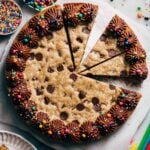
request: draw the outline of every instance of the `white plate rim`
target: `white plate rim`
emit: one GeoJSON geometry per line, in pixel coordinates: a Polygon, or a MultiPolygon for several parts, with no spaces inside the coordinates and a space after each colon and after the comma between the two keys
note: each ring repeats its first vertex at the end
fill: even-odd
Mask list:
{"type": "MultiPolygon", "coordinates": [[[[13,132],[4,130],[0,130],[0,134],[8,134],[12,136],[14,136],[18,138],[22,141],[27,144],[32,148],[35,150],[37,150],[37,148],[27,140],[25,138],[18,134],[13,132]]],[[[4,142],[3,144],[5,144],[4,142]]],[[[1,141],[0,140],[0,142],[1,142],[1,141]]]]}

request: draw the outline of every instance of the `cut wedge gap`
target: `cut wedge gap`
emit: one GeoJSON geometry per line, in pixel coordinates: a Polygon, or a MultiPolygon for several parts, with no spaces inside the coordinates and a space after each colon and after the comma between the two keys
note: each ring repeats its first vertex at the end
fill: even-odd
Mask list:
{"type": "Polygon", "coordinates": [[[79,68],[80,63],[84,54],[84,51],[86,47],[91,31],[94,24],[94,21],[97,14],[98,8],[98,6],[96,5],[91,4],[87,3],[70,3],[68,4],[64,4],[64,15],[65,23],[67,26],[67,30],[71,48],[72,54],[74,56],[74,60],[76,68],[79,68]]]}
{"type": "Polygon", "coordinates": [[[100,37],[95,45],[91,51],[85,59],[79,69],[78,72],[83,72],[107,61],[108,61],[113,58],[120,55],[120,54],[125,53],[131,49],[135,49],[137,47],[141,47],[141,46],[136,36],[133,32],[132,30],[123,19],[122,20],[119,16],[115,15],[110,22],[107,27],[105,31],[100,37]]]}

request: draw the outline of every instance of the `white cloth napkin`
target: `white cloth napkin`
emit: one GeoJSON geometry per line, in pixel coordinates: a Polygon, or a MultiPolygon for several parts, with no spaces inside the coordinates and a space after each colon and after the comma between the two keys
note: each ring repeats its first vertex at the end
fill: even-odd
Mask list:
{"type": "MultiPolygon", "coordinates": [[[[76,145],[67,146],[67,149],[74,150],[78,149],[95,150],[100,150],[98,149],[107,150],[127,150],[128,148],[129,142],[131,138],[134,134],[143,120],[149,109],[150,103],[149,98],[150,100],[149,88],[150,90],[150,76],[149,76],[140,88],[126,87],[133,90],[135,90],[140,91],[143,95],[142,100],[133,114],[123,126],[112,135],[95,143],[92,143],[87,145],[75,146],[76,145]]],[[[12,42],[16,34],[14,35],[13,35],[9,42],[9,43],[6,48],[1,62],[0,63],[0,117],[0,121],[16,127],[21,129],[31,134],[38,139],[47,145],[55,148],[61,150],[66,150],[66,145],[59,145],[56,143],[52,143],[48,141],[38,134],[26,126],[18,116],[15,111],[12,104],[11,105],[11,101],[7,96],[6,88],[6,84],[3,67],[5,63],[5,59],[7,55],[12,42]]],[[[103,2],[99,0],[81,0],[84,2],[90,2],[98,4],[100,8],[99,14],[96,20],[96,23],[91,34],[92,34],[89,40],[86,50],[86,54],[88,53],[104,30],[108,23],[111,19],[113,15],[117,14],[126,20],[126,21],[132,28],[138,37],[141,42],[143,46],[147,51],[148,56],[150,56],[150,52],[148,50],[150,46],[150,34],[148,30],[147,30],[142,26],[135,23],[121,14],[121,13],[115,10],[106,3],[103,2]]],[[[36,12],[28,11],[30,10],[25,8],[23,11],[24,11],[24,22],[25,22],[36,12]]],[[[56,3],[63,3],[72,2],[72,0],[61,0],[56,3]]],[[[73,1],[76,2],[80,2],[82,1],[76,0],[73,1]]],[[[126,85],[122,85],[118,84],[123,87],[126,85]]]]}

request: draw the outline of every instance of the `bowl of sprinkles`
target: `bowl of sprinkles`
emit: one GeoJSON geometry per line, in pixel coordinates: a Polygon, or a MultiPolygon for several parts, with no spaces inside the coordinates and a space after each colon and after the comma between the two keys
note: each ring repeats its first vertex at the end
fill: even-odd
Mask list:
{"type": "Polygon", "coordinates": [[[54,4],[57,0],[23,0],[29,7],[34,9],[38,11],[41,11],[45,8],[54,4]]]}
{"type": "Polygon", "coordinates": [[[17,3],[11,0],[0,0],[0,35],[8,35],[14,33],[17,29],[20,24],[21,24],[22,18],[22,13],[21,9],[17,3]]]}

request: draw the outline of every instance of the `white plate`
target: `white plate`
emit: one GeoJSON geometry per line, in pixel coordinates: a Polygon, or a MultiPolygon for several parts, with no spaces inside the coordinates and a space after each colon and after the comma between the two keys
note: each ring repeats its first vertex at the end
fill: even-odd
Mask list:
{"type": "Polygon", "coordinates": [[[10,149],[8,150],[37,150],[34,146],[22,137],[21,136],[11,132],[7,131],[0,131],[0,145],[4,144],[6,146],[10,149]]]}

